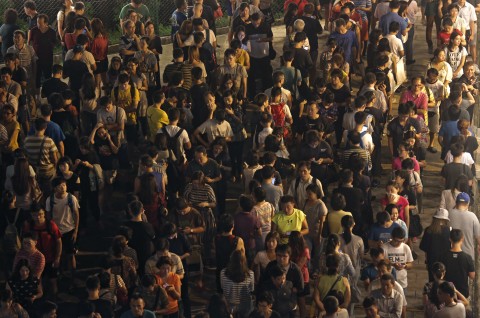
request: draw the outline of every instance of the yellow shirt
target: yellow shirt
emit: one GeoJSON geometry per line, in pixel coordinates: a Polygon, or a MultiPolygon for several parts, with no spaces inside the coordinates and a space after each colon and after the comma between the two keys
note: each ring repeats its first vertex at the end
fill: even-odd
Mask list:
{"type": "MultiPolygon", "coordinates": [[[[291,231],[301,231],[303,222],[306,218],[306,216],[301,210],[295,209],[291,215],[287,215],[283,212],[278,213],[273,217],[272,222],[276,224],[279,233],[289,235],[291,231]]],[[[288,244],[288,238],[282,238],[281,241],[282,244],[288,244]]]]}
{"type": "Polygon", "coordinates": [[[137,120],[136,111],[127,111],[131,106],[134,101],[137,105],[140,100],[140,96],[139,92],[137,88],[133,88],[134,94],[133,99],[131,95],[131,90],[130,85],[127,89],[114,88],[111,94],[114,105],[122,108],[126,111],[127,119],[127,124],[131,125],[136,124],[137,120]],[[115,92],[118,89],[118,100],[115,92]]]}
{"type": "Polygon", "coordinates": [[[343,231],[341,224],[341,220],[345,215],[349,215],[352,216],[351,212],[341,210],[339,211],[333,211],[327,214],[328,225],[330,230],[330,233],[335,234],[341,234],[343,231]]]}
{"type": "Polygon", "coordinates": [[[167,113],[161,109],[154,106],[150,106],[147,110],[147,116],[148,124],[150,135],[150,139],[153,143],[155,138],[155,137],[158,130],[169,123],[169,121],[167,113]]]}
{"type": "Polygon", "coordinates": [[[246,66],[246,62],[248,58],[248,52],[246,50],[242,49],[240,49],[240,53],[241,52],[239,56],[236,56],[236,62],[241,65],[245,67],[246,66]]]}

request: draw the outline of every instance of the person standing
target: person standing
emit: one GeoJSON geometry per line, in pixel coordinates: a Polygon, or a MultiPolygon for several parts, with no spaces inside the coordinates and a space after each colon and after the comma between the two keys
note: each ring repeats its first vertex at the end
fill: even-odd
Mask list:
{"type": "Polygon", "coordinates": [[[39,15],[37,11],[36,4],[34,1],[28,0],[23,4],[24,12],[27,16],[28,32],[28,42],[30,42],[30,33],[32,29],[38,25],[37,23],[39,15]]]}
{"type": "Polygon", "coordinates": [[[130,3],[125,5],[121,10],[119,16],[120,24],[120,28],[123,28],[124,22],[126,22],[125,19],[128,16],[129,10],[134,10],[137,14],[139,22],[140,21],[144,23],[145,23],[150,20],[150,11],[148,7],[144,4],[143,5],[143,0],[131,0],[131,2],[130,3]]]}
{"type": "MultiPolygon", "coordinates": [[[[319,51],[318,50],[319,45],[318,42],[318,35],[322,33],[323,29],[318,18],[314,16],[315,8],[312,3],[308,3],[304,8],[303,16],[301,18],[305,23],[304,31],[309,41],[310,47],[310,56],[314,65],[316,65],[319,51]]],[[[310,68],[309,78],[312,78],[312,80],[316,80],[316,67],[310,68]]]]}

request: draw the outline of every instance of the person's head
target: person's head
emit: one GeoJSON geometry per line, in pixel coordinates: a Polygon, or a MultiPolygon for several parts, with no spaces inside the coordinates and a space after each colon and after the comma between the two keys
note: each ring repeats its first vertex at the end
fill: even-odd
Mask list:
{"type": "Polygon", "coordinates": [[[131,216],[135,218],[139,218],[140,216],[144,211],[143,204],[138,200],[132,200],[128,205],[128,211],[131,216]]]}
{"type": "Polygon", "coordinates": [[[56,195],[61,196],[62,196],[67,193],[67,191],[66,180],[62,177],[57,177],[52,180],[52,187],[56,195]]]}
{"type": "Polygon", "coordinates": [[[239,13],[240,17],[244,20],[247,20],[250,16],[250,8],[248,4],[249,3],[244,2],[240,5],[239,9],[239,13]]]}
{"type": "Polygon", "coordinates": [[[172,271],[173,263],[170,257],[168,256],[160,256],[157,261],[156,263],[156,267],[157,267],[159,271],[159,275],[162,277],[164,277],[166,276],[172,271]]]}
{"type": "Polygon", "coordinates": [[[73,163],[69,156],[63,156],[65,157],[61,157],[58,161],[57,166],[58,171],[63,174],[68,173],[73,167],[73,163]]]}
{"type": "Polygon", "coordinates": [[[325,265],[327,269],[327,275],[337,275],[338,273],[338,268],[340,264],[340,259],[338,255],[336,254],[330,253],[326,255],[325,265]]]}
{"type": "Polygon", "coordinates": [[[346,200],[344,195],[338,192],[332,194],[330,204],[333,210],[336,211],[343,210],[346,206],[346,200]]]}
{"type": "Polygon", "coordinates": [[[450,15],[452,18],[456,18],[458,16],[460,8],[457,3],[451,3],[448,7],[448,11],[450,15]]]}
{"type": "MultiPolygon", "coordinates": [[[[134,293],[130,298],[130,309],[134,317],[143,317],[145,306],[145,301],[143,297],[142,297],[140,293],[134,293]]],[[[135,1],[141,1],[139,0],[132,0],[135,1]]]]}
{"type": "Polygon", "coordinates": [[[316,184],[312,184],[314,183],[310,184],[306,187],[307,198],[315,201],[322,198],[322,192],[320,187],[316,184]]]}
{"type": "Polygon", "coordinates": [[[2,119],[6,122],[12,122],[15,118],[15,108],[10,104],[5,104],[2,109],[1,111],[2,119]]]}
{"type": "Polygon", "coordinates": [[[439,300],[443,303],[449,304],[456,294],[456,292],[455,288],[452,283],[445,281],[438,285],[437,293],[439,300]]]}
{"type": "MultiPolygon", "coordinates": [[[[18,279],[25,280],[32,276],[31,267],[28,260],[26,259],[20,259],[17,263],[15,267],[12,275],[18,279]]],[[[28,244],[32,244],[37,242],[32,239],[28,239],[32,242],[28,244]]],[[[27,239],[25,234],[24,237],[24,242],[21,243],[24,243],[26,239],[27,239]]],[[[30,234],[30,238],[32,238],[31,236],[30,234]]]]}
{"type": "Polygon", "coordinates": [[[446,271],[446,269],[445,265],[441,262],[435,262],[432,266],[432,267],[431,271],[435,279],[436,278],[438,280],[443,279],[445,275],[446,271]]]}
{"type": "Polygon", "coordinates": [[[392,293],[393,289],[395,285],[395,278],[390,274],[384,274],[380,277],[381,283],[381,288],[383,295],[388,296],[390,296],[392,293]]]}
{"type": "Polygon", "coordinates": [[[256,306],[258,311],[259,311],[265,318],[267,313],[271,310],[274,302],[274,298],[272,294],[271,293],[267,291],[262,291],[256,298],[256,306]]]}
{"type": "Polygon", "coordinates": [[[278,232],[269,232],[266,237],[264,242],[265,250],[270,251],[276,251],[276,249],[280,240],[280,236],[278,232]]]}
{"type": "Polygon", "coordinates": [[[285,195],[280,198],[280,204],[282,208],[281,209],[286,213],[284,214],[290,215],[294,212],[295,202],[295,200],[293,196],[291,195],[285,195]]]}
{"type": "Polygon", "coordinates": [[[323,302],[325,311],[327,315],[331,315],[337,312],[339,308],[339,301],[336,297],[332,296],[327,296],[324,300],[323,302]]]}
{"type": "Polygon", "coordinates": [[[269,268],[269,273],[271,280],[273,284],[276,288],[280,288],[286,281],[286,272],[279,263],[277,263],[269,268]]]}
{"type": "Polygon", "coordinates": [[[232,231],[234,227],[234,221],[233,217],[229,214],[222,214],[218,222],[218,229],[220,233],[228,233],[232,231]]]}
{"type": "Polygon", "coordinates": [[[37,9],[36,4],[34,1],[28,0],[26,1],[25,1],[23,5],[24,11],[26,15],[31,17],[35,14],[37,9]]]}
{"type": "Polygon", "coordinates": [[[459,143],[454,143],[450,145],[450,151],[452,155],[454,158],[461,157],[464,151],[464,146],[462,143],[458,142],[459,143]]]}
{"type": "Polygon", "coordinates": [[[124,33],[125,34],[129,36],[133,36],[135,33],[135,22],[131,20],[126,20],[123,25],[123,29],[124,33]]]}
{"type": "Polygon", "coordinates": [[[391,239],[390,244],[395,247],[399,247],[405,240],[405,236],[406,236],[405,230],[401,227],[397,227],[392,231],[391,235],[391,239]]]}
{"type": "Polygon", "coordinates": [[[85,12],[85,4],[81,1],[76,1],[74,5],[74,9],[77,15],[83,15],[85,12]]]}
{"type": "MultiPolygon", "coordinates": [[[[377,67],[385,67],[388,62],[389,64],[389,56],[387,54],[383,53],[381,54],[379,54],[376,60],[376,63],[377,67]]],[[[381,42],[385,39],[383,39],[379,41],[381,42]]],[[[388,40],[387,41],[388,43],[388,40]]]]}
{"type": "Polygon", "coordinates": [[[18,18],[18,13],[15,9],[11,8],[9,8],[5,10],[3,17],[3,22],[6,24],[15,24],[18,18]]]}
{"type": "Polygon", "coordinates": [[[363,307],[367,318],[377,318],[378,316],[379,311],[377,303],[375,298],[371,297],[367,297],[363,300],[362,305],[363,307]]]}
{"type": "Polygon", "coordinates": [[[277,246],[275,250],[277,263],[282,267],[287,267],[290,263],[291,249],[289,245],[287,244],[281,244],[277,246]]]}
{"type": "Polygon", "coordinates": [[[53,302],[49,301],[45,301],[40,305],[38,311],[39,309],[40,318],[57,318],[57,310],[58,306],[53,302]]]}
{"type": "Polygon", "coordinates": [[[100,290],[100,281],[97,275],[92,275],[88,277],[85,284],[86,286],[87,291],[91,292],[95,292],[100,290]]]}
{"type": "Polygon", "coordinates": [[[460,209],[461,210],[467,210],[470,202],[470,197],[468,193],[462,192],[458,194],[456,198],[456,208],[460,209]]]}
{"type": "Polygon", "coordinates": [[[433,84],[434,83],[437,81],[439,73],[437,69],[433,68],[431,68],[427,70],[427,80],[428,82],[433,84]]]}
{"type": "Polygon", "coordinates": [[[369,252],[369,254],[373,264],[376,265],[382,260],[385,258],[384,250],[381,248],[371,248],[369,252]]]}
{"type": "Polygon", "coordinates": [[[459,31],[454,30],[451,34],[449,39],[449,43],[448,46],[450,49],[454,47],[460,47],[461,45],[462,40],[462,36],[459,32],[459,31]]]}
{"type": "Polygon", "coordinates": [[[340,85],[342,82],[343,73],[342,72],[340,69],[333,69],[330,75],[332,84],[335,85],[340,85]]]}
{"type": "Polygon", "coordinates": [[[241,195],[239,198],[239,205],[242,209],[242,211],[248,212],[252,211],[253,208],[255,204],[252,198],[248,197],[250,196],[241,195]]]}
{"type": "Polygon", "coordinates": [[[201,145],[200,145],[195,148],[194,157],[196,162],[202,164],[207,160],[208,160],[207,153],[207,151],[205,147],[201,145]]]}
{"type": "Polygon", "coordinates": [[[382,226],[384,226],[389,222],[391,221],[391,217],[389,213],[385,211],[380,211],[382,212],[377,213],[376,218],[378,224],[382,226]]]}
{"type": "Polygon", "coordinates": [[[399,22],[395,21],[392,21],[389,26],[389,33],[392,34],[397,34],[399,31],[400,30],[400,26],[399,22]]]}
{"type": "Polygon", "coordinates": [[[26,36],[24,32],[20,30],[16,30],[14,33],[14,44],[18,47],[23,47],[23,44],[24,46],[26,40],[26,36]]]}

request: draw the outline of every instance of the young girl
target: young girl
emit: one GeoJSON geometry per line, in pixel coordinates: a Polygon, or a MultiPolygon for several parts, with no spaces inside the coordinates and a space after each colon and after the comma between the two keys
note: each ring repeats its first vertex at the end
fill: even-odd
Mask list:
{"type": "Polygon", "coordinates": [[[120,57],[116,56],[114,56],[111,60],[109,69],[108,70],[106,74],[106,83],[103,87],[103,89],[106,95],[108,95],[111,91],[113,89],[114,83],[116,83],[122,67],[122,63],[120,57]]]}
{"type": "Polygon", "coordinates": [[[291,125],[293,121],[290,109],[287,104],[281,102],[282,91],[280,87],[273,87],[271,91],[270,108],[273,119],[274,127],[283,127],[283,137],[287,138],[291,136],[291,129],[290,125],[291,125]]]}
{"type": "Polygon", "coordinates": [[[381,199],[380,203],[385,211],[386,206],[390,204],[394,204],[398,209],[399,214],[399,218],[405,222],[408,228],[410,223],[409,208],[409,204],[408,200],[401,196],[399,193],[400,188],[395,181],[389,181],[386,186],[386,193],[385,197],[381,199]]]}
{"type": "Polygon", "coordinates": [[[444,50],[446,54],[446,60],[452,68],[453,74],[453,79],[460,78],[463,74],[463,68],[465,61],[466,57],[468,54],[466,49],[461,45],[462,37],[459,32],[453,31],[450,37],[450,40],[448,45],[444,50]]]}
{"type": "Polygon", "coordinates": [[[273,120],[273,118],[271,114],[267,112],[263,112],[261,115],[259,123],[257,126],[254,136],[253,140],[254,140],[253,148],[261,153],[264,151],[266,137],[272,134],[273,132],[272,126],[273,120]]]}

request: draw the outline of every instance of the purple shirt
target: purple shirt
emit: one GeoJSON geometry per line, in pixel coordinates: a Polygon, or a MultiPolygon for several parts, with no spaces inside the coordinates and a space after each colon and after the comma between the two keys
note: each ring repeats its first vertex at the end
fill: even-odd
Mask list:
{"type": "Polygon", "coordinates": [[[234,235],[241,237],[244,242],[246,249],[253,249],[256,247],[255,242],[255,234],[257,230],[261,228],[260,220],[250,212],[238,212],[234,217],[234,225],[235,223],[234,231],[234,235]]]}

